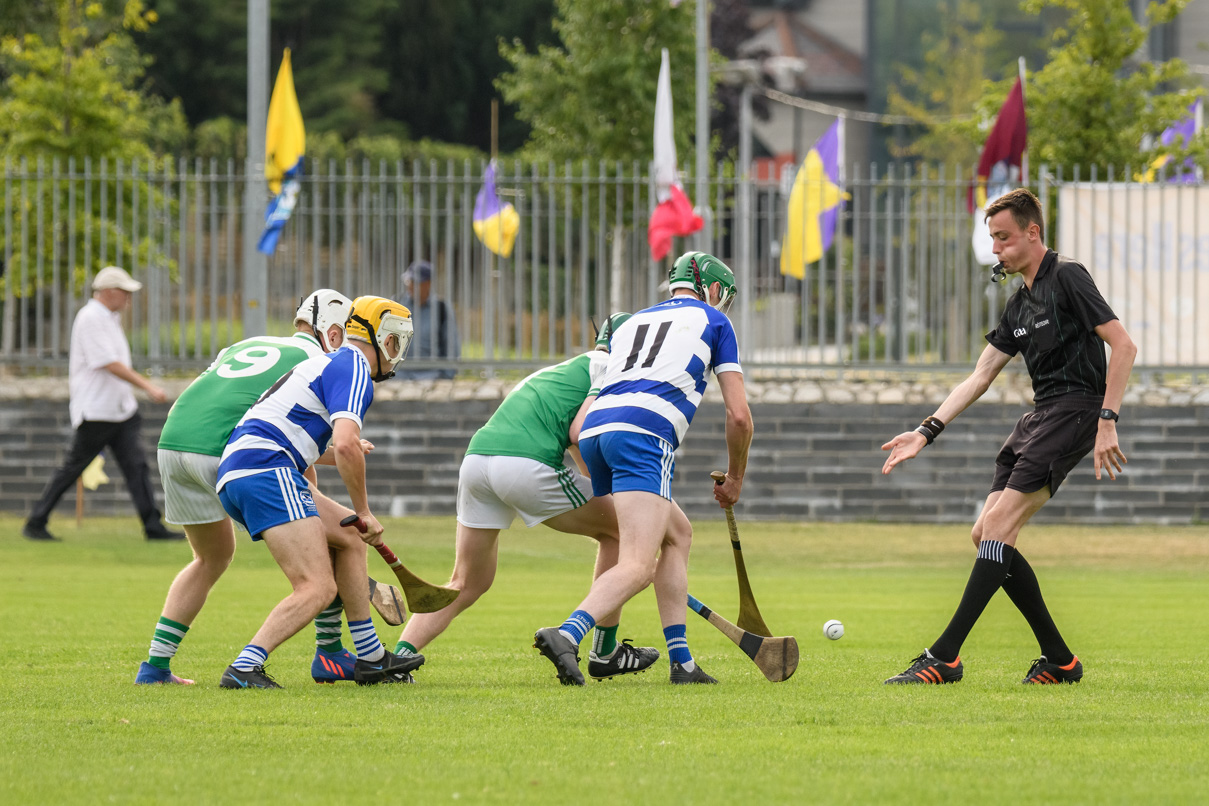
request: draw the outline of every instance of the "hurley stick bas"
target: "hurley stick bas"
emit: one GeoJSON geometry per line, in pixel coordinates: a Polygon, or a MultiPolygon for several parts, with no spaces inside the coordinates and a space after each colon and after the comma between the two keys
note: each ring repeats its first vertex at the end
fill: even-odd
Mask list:
{"type": "Polygon", "coordinates": [[[726,620],[690,594],[688,598],[688,607],[704,618],[737,645],[755,664],[770,682],[782,682],[790,678],[796,670],[799,660],[799,649],[795,638],[790,636],[778,637],[761,636],[742,629],[726,620]]]}
{"type": "MultiPolygon", "coordinates": [[[[742,554],[733,507],[727,505],[725,509],[730,540],[732,545],[739,590],[739,613],[736,626],[746,631],[761,636],[770,637],[772,633],[765,623],[754,598],[742,554]]],[[[724,483],[726,475],[723,471],[712,471],[711,476],[717,486],[724,483]]]]}
{"type": "MultiPolygon", "coordinates": [[[[432,585],[408,570],[393,552],[383,543],[375,548],[395,573],[402,589],[408,606],[413,613],[428,613],[440,610],[455,600],[460,592],[454,588],[432,585]]],[[[368,528],[364,521],[354,513],[340,521],[341,526],[354,526],[363,534],[368,528]]]]}

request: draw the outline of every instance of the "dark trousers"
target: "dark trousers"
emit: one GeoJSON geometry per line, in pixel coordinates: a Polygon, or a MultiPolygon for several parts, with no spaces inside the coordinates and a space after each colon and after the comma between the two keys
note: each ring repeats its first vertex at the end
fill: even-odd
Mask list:
{"type": "Polygon", "coordinates": [[[161,514],[156,507],[149,477],[148,465],[140,437],[141,416],[136,412],[129,420],[118,422],[84,421],[75,431],[69,451],[64,463],[52,476],[27,520],[31,525],[45,527],[50,514],[65,492],[73,485],[84,470],[105,447],[109,448],[123,474],[133,502],[145,529],[159,529],[162,525],[161,514]]]}

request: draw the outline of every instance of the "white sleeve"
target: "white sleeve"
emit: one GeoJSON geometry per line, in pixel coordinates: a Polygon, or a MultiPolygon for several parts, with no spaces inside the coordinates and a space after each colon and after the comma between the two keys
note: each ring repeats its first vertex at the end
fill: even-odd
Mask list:
{"type": "Polygon", "coordinates": [[[601,389],[601,384],[605,376],[608,364],[609,354],[603,351],[598,350],[591,353],[589,366],[590,388],[589,395],[598,395],[601,389]]]}

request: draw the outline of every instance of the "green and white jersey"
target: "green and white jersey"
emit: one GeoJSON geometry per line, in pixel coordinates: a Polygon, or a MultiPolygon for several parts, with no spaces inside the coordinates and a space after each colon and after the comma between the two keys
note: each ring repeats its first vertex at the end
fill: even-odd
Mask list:
{"type": "Polygon", "coordinates": [[[524,379],[513,388],[486,424],[476,432],[469,444],[467,454],[529,458],[557,469],[563,467],[564,455],[570,444],[569,428],[585,398],[599,392],[599,382],[608,361],[608,353],[601,351],[593,351],[537,371],[524,379]]]}
{"type": "Polygon", "coordinates": [[[324,353],[314,336],[297,333],[289,337],[259,337],[247,339],[225,348],[207,369],[193,381],[175,402],[169,413],[157,448],[216,456],[221,456],[232,431],[249,408],[279,379],[302,361],[324,353]]]}

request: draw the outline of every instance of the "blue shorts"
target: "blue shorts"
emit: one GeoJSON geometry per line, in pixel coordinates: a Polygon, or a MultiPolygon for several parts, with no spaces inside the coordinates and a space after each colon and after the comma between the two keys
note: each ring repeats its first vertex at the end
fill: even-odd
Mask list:
{"type": "Polygon", "coordinates": [[[670,487],[674,471],[675,455],[671,445],[664,439],[648,434],[625,431],[611,431],[582,439],[578,446],[591,477],[594,496],[602,496],[617,492],[636,491],[649,492],[671,500],[670,487]]]}
{"type": "Polygon", "coordinates": [[[275,468],[228,481],[219,493],[219,498],[226,512],[249,532],[253,540],[260,540],[263,532],[272,527],[309,517],[320,517],[305,478],[294,468],[275,468]]]}

